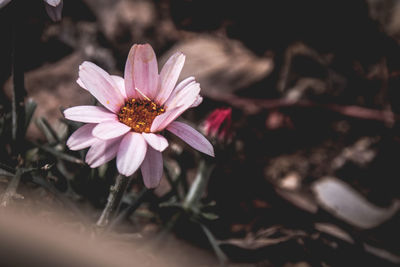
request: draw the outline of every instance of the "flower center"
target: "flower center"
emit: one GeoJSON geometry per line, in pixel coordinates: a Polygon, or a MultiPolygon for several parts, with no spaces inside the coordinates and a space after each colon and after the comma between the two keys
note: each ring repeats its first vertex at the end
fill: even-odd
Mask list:
{"type": "Polygon", "coordinates": [[[149,133],[151,128],[152,123],[155,117],[165,112],[165,110],[150,100],[145,99],[145,100],[136,99],[132,98],[132,99],[128,100],[125,104],[120,110],[118,114],[118,118],[120,122],[130,127],[134,131],[139,133],[144,132],[149,133]]]}

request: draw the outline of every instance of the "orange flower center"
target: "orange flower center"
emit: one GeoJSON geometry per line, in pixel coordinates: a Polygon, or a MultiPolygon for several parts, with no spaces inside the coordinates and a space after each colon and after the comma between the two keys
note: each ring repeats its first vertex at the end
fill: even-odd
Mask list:
{"type": "Polygon", "coordinates": [[[145,100],[136,99],[132,98],[133,99],[128,100],[125,104],[120,110],[118,114],[118,118],[120,122],[130,127],[135,132],[140,132],[138,133],[144,132],[149,133],[151,128],[152,123],[155,117],[165,112],[164,108],[160,107],[155,103],[150,100],[145,99],[145,100]]]}

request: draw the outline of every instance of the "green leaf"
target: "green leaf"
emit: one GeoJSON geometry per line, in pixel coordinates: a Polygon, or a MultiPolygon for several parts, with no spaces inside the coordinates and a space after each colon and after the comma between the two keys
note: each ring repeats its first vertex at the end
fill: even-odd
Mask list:
{"type": "Polygon", "coordinates": [[[26,101],[25,106],[25,126],[24,124],[25,131],[27,130],[29,126],[32,119],[34,113],[37,107],[37,103],[31,98],[30,98],[26,101]]]}
{"type": "Polygon", "coordinates": [[[219,218],[219,216],[217,214],[205,212],[201,212],[200,215],[202,217],[205,219],[210,220],[215,220],[219,218]]]}

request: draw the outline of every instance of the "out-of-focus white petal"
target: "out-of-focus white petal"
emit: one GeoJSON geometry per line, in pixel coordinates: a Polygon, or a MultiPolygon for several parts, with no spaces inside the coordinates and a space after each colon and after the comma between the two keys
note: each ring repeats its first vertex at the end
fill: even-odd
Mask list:
{"type": "Polygon", "coordinates": [[[213,147],[209,141],[200,133],[188,125],[180,122],[175,121],[170,124],[167,128],[167,130],[171,132],[180,138],[195,149],[206,154],[211,156],[214,157],[214,151],[213,147]]]}
{"type": "Polygon", "coordinates": [[[9,3],[11,0],[0,0],[0,9],[9,3]]]}
{"type": "Polygon", "coordinates": [[[185,55],[180,52],[177,52],[169,58],[163,67],[160,73],[160,81],[159,88],[160,90],[156,96],[155,100],[159,105],[163,105],[170,95],[174,88],[179,77],[181,71],[183,67],[185,59],[185,55]]]}
{"type": "Polygon", "coordinates": [[[117,121],[108,121],[100,123],[93,129],[92,134],[96,137],[103,140],[106,140],[118,137],[130,131],[131,129],[130,127],[124,124],[117,121]]]}
{"type": "Polygon", "coordinates": [[[158,134],[148,133],[142,133],[143,136],[148,144],[156,150],[161,152],[165,150],[168,146],[168,142],[166,138],[158,134]]]}
{"type": "Polygon", "coordinates": [[[120,145],[117,156],[117,165],[118,171],[122,174],[126,176],[130,176],[139,168],[143,161],[146,154],[147,148],[147,144],[142,134],[134,132],[128,132],[123,138],[120,145]]]}
{"type": "Polygon", "coordinates": [[[70,120],[88,123],[99,123],[107,121],[115,121],[117,120],[117,116],[106,109],[102,107],[94,106],[75,106],[64,110],[64,114],[65,118],[70,120]]]}
{"type": "Polygon", "coordinates": [[[49,17],[55,22],[56,22],[60,21],[62,17],[63,1],[61,0],[53,0],[55,1],[49,0],[44,0],[46,1],[45,6],[46,11],[49,17]],[[56,5],[50,4],[50,2],[59,2],[56,5]]]}
{"type": "Polygon", "coordinates": [[[70,150],[78,150],[86,148],[94,144],[97,140],[97,138],[92,135],[92,132],[93,128],[98,124],[85,124],[74,132],[69,138],[66,143],[66,144],[70,150]]]}
{"type": "Polygon", "coordinates": [[[59,5],[62,1],[63,0],[43,0],[49,5],[55,7],[59,5]]]}
{"type": "Polygon", "coordinates": [[[144,183],[147,188],[154,188],[158,186],[162,177],[163,171],[163,163],[162,154],[161,152],[154,149],[150,146],[147,147],[147,152],[142,164],[141,165],[141,170],[143,178],[144,183]]]}

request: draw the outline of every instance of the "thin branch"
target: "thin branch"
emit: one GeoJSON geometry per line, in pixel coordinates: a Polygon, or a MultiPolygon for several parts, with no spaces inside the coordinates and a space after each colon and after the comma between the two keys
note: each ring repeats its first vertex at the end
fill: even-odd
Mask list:
{"type": "Polygon", "coordinates": [[[352,105],[347,106],[335,104],[321,104],[305,100],[291,100],[282,98],[280,99],[256,99],[239,97],[233,94],[229,94],[217,92],[208,92],[207,96],[215,100],[224,102],[236,107],[242,109],[249,114],[255,114],[264,109],[275,109],[289,107],[316,107],[326,109],[350,117],[362,119],[382,121],[383,122],[391,122],[400,120],[400,115],[387,110],[379,110],[373,109],[352,105]]]}

